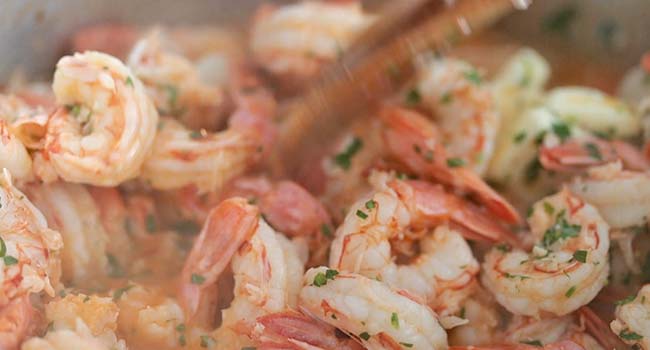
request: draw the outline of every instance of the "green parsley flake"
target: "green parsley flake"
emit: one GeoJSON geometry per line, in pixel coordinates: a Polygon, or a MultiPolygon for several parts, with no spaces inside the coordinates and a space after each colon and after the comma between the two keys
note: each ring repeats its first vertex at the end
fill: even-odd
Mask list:
{"type": "Polygon", "coordinates": [[[576,261],[578,261],[582,263],[586,263],[588,252],[585,250],[576,250],[578,251],[574,252],[573,257],[576,261]]]}
{"type": "Polygon", "coordinates": [[[365,207],[370,210],[375,208],[377,203],[377,202],[371,199],[365,203],[365,207]]]}
{"type": "Polygon", "coordinates": [[[109,269],[108,276],[114,278],[118,278],[123,277],[125,273],[120,264],[118,260],[111,254],[107,254],[107,260],[109,265],[109,269]]]}
{"type": "Polygon", "coordinates": [[[321,225],[321,231],[323,234],[325,236],[329,238],[333,237],[331,229],[329,225],[324,223],[324,224],[321,225]]]}
{"type": "Polygon", "coordinates": [[[481,75],[479,73],[476,69],[474,69],[464,72],[464,76],[467,80],[476,85],[480,85],[482,81],[481,75]]]}
{"type": "Polygon", "coordinates": [[[567,124],[563,122],[556,122],[552,124],[552,131],[560,138],[561,142],[563,142],[571,136],[571,130],[568,124],[567,124]]]}
{"type": "Polygon", "coordinates": [[[453,100],[453,95],[449,92],[445,92],[440,98],[440,103],[443,104],[448,104],[452,102],[453,100]]]}
{"type": "Polygon", "coordinates": [[[113,295],[113,299],[114,301],[118,301],[124,293],[125,293],[129,290],[134,287],[133,285],[129,285],[122,288],[120,288],[114,291],[113,295]]]}
{"type": "Polygon", "coordinates": [[[544,248],[548,248],[556,242],[560,240],[577,237],[581,229],[581,225],[569,224],[564,215],[564,210],[558,216],[555,224],[550,228],[545,231],[542,242],[544,248]]]}
{"type": "Polygon", "coordinates": [[[184,334],[181,334],[179,337],[179,343],[181,346],[185,346],[186,344],[186,339],[184,334]]]}
{"type": "Polygon", "coordinates": [[[359,333],[359,337],[362,339],[366,341],[369,340],[370,336],[369,333],[365,332],[364,332],[360,334],[359,333]]]}
{"type": "Polygon", "coordinates": [[[465,161],[461,158],[448,158],[447,160],[447,164],[448,166],[453,168],[456,167],[462,167],[465,163],[465,161]]]}
{"type": "Polygon", "coordinates": [[[553,215],[555,209],[554,208],[550,203],[546,202],[543,203],[545,213],[548,215],[553,215]]]}
{"type": "Polygon", "coordinates": [[[340,167],[345,170],[349,169],[351,165],[351,158],[361,149],[363,145],[362,141],[358,137],[354,137],[351,142],[344,151],[334,156],[334,162],[340,167]]]}
{"type": "Polygon", "coordinates": [[[623,299],[619,300],[615,302],[615,305],[624,305],[629,303],[635,300],[636,296],[635,295],[631,295],[623,299]]]}
{"type": "Polygon", "coordinates": [[[421,96],[419,91],[415,88],[413,88],[407,92],[405,99],[406,104],[411,106],[419,104],[421,101],[421,96]]]}
{"type": "Polygon", "coordinates": [[[549,13],[546,17],[543,18],[542,25],[542,30],[549,32],[553,32],[561,34],[567,34],[570,26],[575,20],[578,14],[577,7],[573,5],[563,7],[549,13]]]}
{"type": "Polygon", "coordinates": [[[634,341],[636,340],[640,340],[644,337],[634,332],[630,332],[627,328],[626,330],[624,330],[619,333],[619,337],[624,340],[630,340],[634,341]]]}
{"type": "Polygon", "coordinates": [[[0,236],[0,257],[4,257],[6,255],[7,249],[6,245],[3,239],[0,236]]]}
{"type": "Polygon", "coordinates": [[[502,252],[507,252],[511,251],[511,246],[507,244],[504,243],[496,245],[496,249],[502,252]]]}
{"type": "Polygon", "coordinates": [[[526,166],[524,173],[524,177],[526,184],[530,184],[537,180],[541,171],[543,168],[537,156],[526,166]]]}
{"type": "Polygon", "coordinates": [[[156,221],[154,216],[153,214],[149,214],[146,216],[145,223],[145,224],[147,232],[152,233],[156,231],[157,227],[156,221]]]}
{"type": "Polygon", "coordinates": [[[586,143],[584,146],[585,150],[588,152],[589,156],[597,160],[603,160],[602,155],[600,151],[597,146],[593,143],[586,143]]]}
{"type": "Polygon", "coordinates": [[[412,348],[413,346],[414,345],[410,343],[400,342],[399,344],[407,348],[412,348]]]}
{"type": "Polygon", "coordinates": [[[199,139],[203,138],[203,134],[199,131],[198,130],[194,130],[189,133],[189,137],[192,139],[199,139]]]}
{"type": "Polygon", "coordinates": [[[180,332],[184,332],[186,329],[186,325],[185,327],[184,323],[180,323],[182,324],[179,324],[175,327],[176,331],[180,332]]]}
{"type": "Polygon", "coordinates": [[[201,275],[193,273],[191,276],[191,283],[199,285],[204,283],[205,281],[205,277],[201,275]]]}
{"type": "Polygon", "coordinates": [[[132,87],[134,86],[132,78],[129,75],[125,81],[125,84],[132,87]]]}
{"type": "Polygon", "coordinates": [[[340,273],[336,270],[332,269],[327,269],[324,273],[320,272],[316,274],[314,278],[313,285],[317,287],[320,287],[326,284],[328,280],[334,280],[334,278],[340,273]]]}
{"type": "Polygon", "coordinates": [[[529,340],[527,341],[520,341],[520,343],[529,345],[537,347],[543,347],[543,343],[541,341],[537,340],[529,340]]]}
{"type": "Polygon", "coordinates": [[[210,347],[217,342],[211,336],[207,335],[201,335],[200,338],[200,346],[204,348],[206,348],[210,347]]]}
{"type": "Polygon", "coordinates": [[[566,297],[569,298],[574,294],[576,290],[576,286],[573,286],[567,290],[565,294],[566,297]]]}
{"type": "Polygon", "coordinates": [[[398,329],[399,329],[399,321],[398,314],[394,312],[391,315],[391,324],[393,328],[398,329]]]}
{"type": "Polygon", "coordinates": [[[524,131],[521,131],[516,134],[515,135],[513,139],[514,143],[519,144],[525,140],[527,135],[528,134],[524,131]]]}
{"type": "Polygon", "coordinates": [[[8,256],[6,256],[3,257],[5,266],[7,266],[14,265],[18,263],[18,261],[15,257],[6,255],[8,256]]]}
{"type": "Polygon", "coordinates": [[[356,213],[357,216],[362,219],[366,219],[368,216],[369,215],[360,210],[357,210],[356,213]]]}
{"type": "Polygon", "coordinates": [[[462,307],[459,314],[459,317],[465,319],[466,317],[465,318],[466,314],[466,310],[465,307],[462,307]]]}

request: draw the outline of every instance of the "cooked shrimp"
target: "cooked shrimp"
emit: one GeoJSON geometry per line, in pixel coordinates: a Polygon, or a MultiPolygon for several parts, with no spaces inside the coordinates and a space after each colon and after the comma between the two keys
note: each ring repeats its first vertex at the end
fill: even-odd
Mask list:
{"type": "Polygon", "coordinates": [[[256,325],[253,332],[253,338],[255,341],[258,349],[288,349],[299,350],[309,348],[328,350],[359,350],[363,349],[360,344],[343,334],[338,334],[336,329],[328,324],[298,312],[294,311],[285,311],[281,312],[262,316],[256,319],[256,325]]]}
{"type": "Polygon", "coordinates": [[[448,157],[462,160],[466,166],[479,174],[483,174],[492,155],[500,117],[491,91],[482,81],[482,76],[476,69],[464,61],[448,58],[440,58],[432,61],[422,66],[418,74],[417,92],[422,96],[422,102],[433,114],[434,119],[439,127],[441,139],[437,141],[444,145],[448,157]]]}
{"type": "Polygon", "coordinates": [[[393,179],[386,173],[375,173],[370,177],[376,190],[369,198],[365,198],[353,205],[342,225],[338,229],[330,253],[330,266],[336,269],[357,273],[384,281],[396,288],[404,289],[422,298],[437,311],[446,314],[457,312],[462,302],[469,294],[479,270],[479,266],[466,242],[458,232],[442,223],[448,221],[473,237],[481,237],[496,241],[504,239],[508,233],[477,208],[445,192],[441,187],[420,181],[404,181],[393,179]],[[390,239],[401,239],[418,234],[423,236],[420,242],[420,255],[412,264],[399,266],[392,258],[390,239]],[[431,235],[426,231],[436,229],[431,235]]]}
{"type": "Polygon", "coordinates": [[[95,337],[81,319],[77,319],[73,329],[64,329],[51,331],[41,338],[33,338],[25,342],[20,349],[24,350],[127,350],[126,344],[122,341],[103,339],[95,337]]]}
{"type": "Polygon", "coordinates": [[[487,346],[456,346],[450,347],[450,350],[540,350],[538,349],[547,350],[596,350],[582,347],[574,342],[569,340],[565,340],[555,343],[546,345],[542,347],[536,345],[520,344],[503,345],[487,346]]]}
{"type": "Polygon", "coordinates": [[[545,198],[534,204],[529,221],[533,237],[538,241],[532,252],[528,253],[520,249],[494,249],[486,255],[483,266],[484,272],[482,276],[483,284],[493,293],[500,304],[514,314],[538,317],[542,314],[566,315],[591,301],[606,283],[609,270],[608,254],[609,244],[609,226],[600,216],[595,208],[565,189],[556,194],[545,198]]]}
{"type": "Polygon", "coordinates": [[[29,334],[33,332],[34,328],[34,322],[37,317],[36,311],[31,305],[28,294],[14,299],[7,304],[0,307],[0,348],[9,350],[14,349],[18,349],[19,346],[29,334]]]}
{"type": "Polygon", "coordinates": [[[609,142],[595,138],[586,138],[582,139],[573,139],[559,145],[549,147],[541,146],[539,159],[542,166],[547,169],[552,170],[566,172],[583,170],[589,167],[601,165],[621,160],[627,169],[632,170],[642,171],[650,169],[650,165],[642,153],[633,146],[625,142],[614,140],[609,142]]]}
{"type": "Polygon", "coordinates": [[[392,290],[385,283],[356,274],[340,272],[322,267],[309,269],[305,274],[299,304],[311,315],[343,331],[355,339],[368,349],[400,349],[404,347],[415,349],[447,349],[447,335],[438,322],[435,313],[420,303],[409,298],[407,293],[392,290]]]}
{"type": "Polygon", "coordinates": [[[634,172],[622,170],[621,163],[614,163],[590,169],[585,177],[577,177],[570,185],[570,190],[588,203],[596,207],[607,223],[613,228],[619,229],[647,225],[647,217],[650,212],[650,192],[650,175],[644,172],[634,172]]]}
{"type": "Polygon", "coordinates": [[[374,17],[365,13],[358,1],[337,2],[325,1],[310,1],[286,5],[280,7],[265,5],[259,8],[253,22],[251,33],[250,48],[258,64],[277,78],[282,88],[288,91],[295,92],[317,73],[324,64],[336,60],[342,51],[346,49],[359,34],[373,23],[374,17]]]}
{"type": "Polygon", "coordinates": [[[129,56],[128,64],[136,76],[141,79],[149,95],[162,115],[175,116],[187,126],[193,129],[205,128],[212,130],[220,126],[226,107],[224,86],[206,83],[200,78],[198,68],[188,59],[174,49],[170,37],[158,29],[154,29],[137,42],[129,56]]]}
{"type": "Polygon", "coordinates": [[[483,345],[494,344],[499,334],[498,329],[500,322],[500,315],[493,297],[485,290],[479,289],[469,298],[465,300],[458,315],[461,318],[467,320],[467,324],[461,325],[448,331],[450,345],[458,346],[463,345],[483,345]]]}
{"type": "Polygon", "coordinates": [[[58,62],[54,77],[53,87],[59,107],[48,121],[44,152],[59,176],[69,182],[77,182],[105,186],[115,186],[138,175],[142,163],[151,150],[158,121],[158,115],[153,105],[147,96],[140,80],[125,66],[118,60],[108,55],[96,52],[88,52],[64,57],[58,62]]]}
{"type": "Polygon", "coordinates": [[[382,118],[386,126],[384,133],[384,140],[389,153],[418,175],[433,179],[462,191],[470,192],[478,197],[479,201],[497,216],[508,222],[515,223],[520,220],[519,214],[508,202],[492,189],[474,172],[463,166],[463,160],[447,156],[443,146],[440,134],[436,127],[423,116],[414,111],[395,107],[387,107],[382,110],[382,118]]]}
{"type": "Polygon", "coordinates": [[[610,325],[613,332],[618,335],[620,339],[628,345],[636,346],[641,349],[646,350],[650,349],[650,312],[650,285],[646,284],[636,295],[625,299],[616,309],[616,318],[610,325]]]}
{"type": "Polygon", "coordinates": [[[60,232],[63,239],[63,248],[61,252],[62,277],[63,281],[79,287],[94,288],[100,287],[104,284],[100,280],[107,275],[108,269],[107,252],[106,248],[108,237],[100,219],[99,212],[92,197],[83,185],[59,182],[47,185],[31,184],[26,187],[26,192],[30,197],[36,207],[40,209],[45,217],[52,227],[60,232]]]}
{"type": "Polygon", "coordinates": [[[59,253],[63,245],[60,233],[48,228],[45,216],[28,200],[26,196],[13,186],[10,174],[5,169],[0,181],[0,237],[0,283],[0,307],[15,299],[31,293],[39,293],[44,290],[51,297],[54,293],[54,287],[59,284],[60,272],[60,260],[59,253]]]}
{"type": "Polygon", "coordinates": [[[200,193],[218,190],[229,180],[242,173],[261,159],[264,152],[270,148],[274,133],[272,121],[275,111],[275,101],[270,92],[261,86],[259,80],[244,69],[233,79],[233,94],[237,108],[231,117],[229,129],[212,134],[204,130],[192,131],[170,118],[162,118],[152,154],[144,163],[142,177],[151,183],[154,188],[165,190],[176,189],[191,185],[196,186],[200,193]]]}

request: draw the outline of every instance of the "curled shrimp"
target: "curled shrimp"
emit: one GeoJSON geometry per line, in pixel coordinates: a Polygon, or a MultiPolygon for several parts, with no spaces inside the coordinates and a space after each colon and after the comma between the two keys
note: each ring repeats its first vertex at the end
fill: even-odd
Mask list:
{"type": "Polygon", "coordinates": [[[253,336],[258,349],[264,350],[281,349],[287,349],[298,350],[308,348],[312,348],[326,350],[359,350],[363,349],[360,344],[341,333],[339,334],[335,328],[323,322],[296,311],[286,311],[265,315],[257,318],[255,330],[253,336]]]}
{"type": "Polygon", "coordinates": [[[115,186],[138,175],[142,164],[151,149],[156,131],[158,120],[158,114],[148,97],[140,80],[123,64],[112,56],[96,52],[88,52],[64,57],[58,62],[54,76],[53,87],[59,107],[48,121],[44,150],[45,158],[49,160],[58,175],[66,181],[106,186],[115,186]]]}
{"type": "Polygon", "coordinates": [[[236,197],[224,201],[212,211],[193,247],[187,259],[181,276],[179,300],[189,320],[203,318],[207,308],[214,304],[215,283],[227,264],[231,264],[235,282],[234,298],[229,307],[222,312],[222,324],[214,333],[216,338],[234,348],[251,343],[246,335],[255,318],[268,313],[279,312],[296,305],[298,288],[303,264],[299,257],[295,246],[283,236],[275,232],[259,215],[259,209],[246,203],[245,199],[236,197]],[[246,329],[242,334],[238,330],[246,329]],[[198,312],[201,307],[201,316],[198,312]]]}
{"type": "Polygon", "coordinates": [[[48,184],[29,184],[25,190],[32,200],[35,206],[40,209],[47,220],[53,228],[60,232],[63,242],[61,253],[62,280],[75,286],[92,288],[100,287],[104,284],[99,281],[102,276],[106,277],[108,269],[107,252],[106,248],[108,237],[100,219],[99,211],[91,195],[84,185],[60,182],[48,184]]]}
{"type": "Polygon", "coordinates": [[[482,82],[482,78],[479,72],[469,64],[460,60],[448,58],[440,58],[420,67],[417,90],[422,97],[423,104],[431,111],[440,131],[441,143],[445,145],[447,156],[463,160],[466,166],[479,174],[483,174],[492,155],[500,117],[491,90],[482,82]]]}
{"type": "Polygon", "coordinates": [[[370,176],[376,191],[368,198],[364,198],[352,206],[342,225],[338,229],[330,252],[330,266],[340,270],[352,272],[379,279],[397,288],[404,289],[423,298],[438,311],[457,312],[459,305],[468,294],[479,271],[479,266],[465,240],[457,231],[443,224],[448,221],[455,227],[461,228],[460,232],[466,232],[472,237],[483,237],[496,241],[501,240],[509,233],[493,222],[488,215],[472,205],[444,191],[441,186],[437,186],[421,181],[405,181],[393,179],[386,173],[376,173],[370,176]],[[400,266],[392,259],[390,239],[403,239],[419,232],[423,235],[420,245],[421,254],[410,264],[400,266]],[[436,229],[430,234],[426,231],[436,229]]]}
{"type": "Polygon", "coordinates": [[[613,332],[618,335],[621,340],[628,345],[636,346],[643,350],[650,350],[650,319],[648,315],[650,312],[650,285],[647,284],[634,296],[629,297],[616,308],[616,319],[611,322],[610,326],[613,332]]]}
{"type": "Polygon", "coordinates": [[[479,201],[497,216],[510,223],[516,223],[520,221],[519,214],[507,201],[491,188],[474,172],[463,166],[463,161],[452,157],[448,157],[442,143],[439,130],[423,116],[415,111],[389,106],[382,109],[382,118],[386,126],[384,133],[384,139],[389,154],[403,163],[412,171],[418,175],[437,181],[455,188],[475,195],[479,201]]]}
{"type": "Polygon", "coordinates": [[[484,273],[482,277],[483,284],[493,293],[500,304],[514,314],[538,317],[543,314],[565,315],[590,302],[606,283],[609,270],[608,254],[609,244],[609,227],[595,208],[565,189],[556,194],[545,198],[534,204],[529,220],[532,235],[538,242],[531,253],[518,249],[511,249],[506,248],[494,249],[486,255],[483,265],[484,273]]]}
{"type": "Polygon", "coordinates": [[[309,269],[304,276],[299,305],[311,315],[343,331],[369,349],[400,349],[404,347],[415,349],[447,349],[447,336],[432,310],[409,298],[408,293],[395,291],[382,282],[352,273],[341,272],[323,267],[309,269]]]}
{"type": "Polygon", "coordinates": [[[343,50],[347,48],[356,37],[374,21],[374,17],[363,12],[360,1],[341,2],[321,1],[309,1],[279,7],[266,5],[259,8],[253,22],[250,44],[251,50],[258,64],[278,78],[282,87],[286,90],[295,92],[317,73],[324,64],[336,60],[343,50]]]}
{"type": "Polygon", "coordinates": [[[4,305],[16,298],[33,293],[44,291],[51,297],[54,293],[54,287],[59,283],[60,273],[60,260],[59,253],[63,245],[60,233],[48,228],[46,220],[39,210],[28,200],[26,196],[13,186],[11,177],[6,169],[0,180],[0,237],[0,291],[0,305],[4,305]]]}
{"type": "Polygon", "coordinates": [[[650,214],[650,195],[648,191],[650,184],[650,176],[645,172],[635,172],[622,170],[622,164],[617,162],[590,169],[585,176],[575,178],[569,186],[572,192],[590,204],[596,207],[607,223],[613,228],[620,229],[646,225],[648,212],[650,214]]]}
{"type": "Polygon", "coordinates": [[[202,193],[218,190],[228,181],[242,173],[260,160],[266,150],[270,148],[274,132],[270,121],[275,112],[275,101],[268,90],[260,86],[260,82],[254,76],[243,71],[235,83],[234,94],[237,108],[230,119],[228,129],[214,133],[205,130],[197,131],[190,130],[171,118],[161,118],[152,153],[143,164],[142,178],[150,183],[154,188],[164,190],[178,189],[187,186],[193,185],[202,193]]]}

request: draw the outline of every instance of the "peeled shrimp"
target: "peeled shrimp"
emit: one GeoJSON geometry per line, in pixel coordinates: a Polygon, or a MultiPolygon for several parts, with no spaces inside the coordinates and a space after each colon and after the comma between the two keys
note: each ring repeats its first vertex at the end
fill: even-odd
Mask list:
{"type": "Polygon", "coordinates": [[[20,191],[13,186],[11,177],[5,168],[3,175],[0,179],[0,231],[0,267],[0,305],[5,305],[13,299],[32,293],[37,293],[44,291],[49,295],[54,295],[54,287],[59,283],[60,273],[60,260],[59,253],[63,245],[61,235],[57,232],[48,228],[45,217],[20,191]]]}
{"type": "Polygon", "coordinates": [[[220,339],[220,344],[234,347],[245,345],[251,341],[232,329],[237,327],[248,328],[254,323],[255,318],[269,313],[282,311],[289,307],[295,307],[303,263],[299,258],[295,246],[283,236],[273,231],[260,216],[257,208],[246,203],[245,199],[236,197],[224,201],[212,211],[186,262],[181,277],[181,285],[179,299],[189,319],[206,319],[206,313],[213,312],[215,293],[214,284],[229,262],[232,266],[235,282],[235,296],[229,308],[223,310],[222,323],[221,327],[215,331],[215,338],[220,339]],[[201,315],[197,315],[201,307],[201,315]]]}
{"type": "Polygon", "coordinates": [[[66,181],[106,186],[115,186],[138,175],[142,163],[151,150],[158,121],[158,114],[148,97],[140,80],[125,66],[118,60],[111,56],[96,52],[88,52],[64,57],[58,62],[54,77],[53,87],[59,107],[49,120],[45,140],[45,157],[52,165],[58,175],[66,181]]]}
{"type": "Polygon", "coordinates": [[[507,232],[477,208],[445,192],[441,187],[420,181],[404,181],[393,179],[386,173],[376,173],[370,176],[376,191],[370,196],[362,199],[352,206],[342,225],[338,229],[330,253],[330,266],[339,270],[357,273],[384,281],[396,288],[404,289],[423,298],[438,311],[457,312],[459,305],[467,295],[479,271],[479,266],[466,242],[457,231],[443,224],[447,221],[474,237],[482,237],[498,241],[507,236],[507,232]],[[421,255],[411,264],[400,266],[392,259],[390,239],[407,239],[411,235],[417,235],[423,236],[420,242],[421,255]],[[427,231],[435,229],[432,234],[427,231]]]}
{"type": "Polygon", "coordinates": [[[519,249],[494,249],[488,253],[483,264],[484,273],[482,277],[483,284],[493,293],[500,304],[514,314],[538,317],[543,314],[566,315],[591,301],[606,283],[609,270],[608,254],[609,244],[609,227],[595,208],[565,189],[558,193],[542,199],[533,206],[532,213],[528,220],[532,231],[532,235],[538,242],[531,254],[519,249]]]}
{"type": "Polygon", "coordinates": [[[622,170],[620,162],[590,169],[586,176],[576,178],[570,185],[570,189],[583,200],[596,207],[607,223],[613,228],[619,229],[647,225],[647,217],[650,212],[650,175],[644,172],[634,172],[622,170]]]}
{"type": "Polygon", "coordinates": [[[356,37],[374,21],[374,17],[363,12],[360,1],[341,2],[321,1],[310,1],[292,4],[279,7],[264,5],[258,10],[253,22],[250,45],[251,50],[258,64],[278,78],[285,89],[295,91],[313,77],[325,63],[333,61],[347,48],[356,37]]]}
{"type": "Polygon", "coordinates": [[[83,185],[57,182],[47,185],[31,184],[26,187],[26,192],[32,200],[35,206],[41,210],[53,228],[57,229],[61,234],[64,245],[61,251],[62,278],[64,282],[80,287],[95,288],[102,286],[101,277],[107,277],[108,265],[106,251],[108,237],[101,222],[98,209],[88,191],[83,185]]]}
{"type": "Polygon", "coordinates": [[[170,118],[161,118],[152,154],[144,163],[142,178],[150,183],[154,188],[164,190],[178,189],[192,184],[201,193],[218,190],[229,180],[242,173],[261,159],[265,151],[270,148],[274,132],[270,121],[275,112],[275,101],[269,91],[259,86],[259,81],[248,73],[242,73],[234,89],[237,108],[230,120],[228,129],[215,133],[204,131],[192,131],[170,118]]]}
{"type": "Polygon", "coordinates": [[[14,299],[7,304],[0,307],[0,349],[17,349],[27,336],[34,331],[36,321],[38,321],[37,312],[31,305],[28,295],[24,295],[14,299]]]}
{"type": "Polygon", "coordinates": [[[147,91],[160,113],[167,116],[175,116],[188,127],[198,129],[202,128],[213,129],[217,128],[222,120],[226,105],[224,87],[220,84],[210,84],[202,81],[197,68],[191,61],[173,49],[170,37],[158,29],[154,29],[136,43],[129,56],[128,65],[143,83],[147,91]]]}
{"type": "Polygon", "coordinates": [[[633,345],[638,347],[639,349],[646,350],[650,349],[650,316],[650,285],[644,285],[636,296],[627,299],[620,305],[616,309],[616,318],[610,325],[613,332],[618,335],[620,339],[628,345],[633,345]]]}
{"type": "Polygon", "coordinates": [[[596,350],[594,349],[588,349],[581,346],[570,340],[566,340],[555,343],[546,345],[542,347],[536,345],[518,344],[505,345],[485,346],[455,346],[450,348],[450,350],[540,350],[538,349],[547,350],[596,350]]]}
{"type": "Polygon", "coordinates": [[[492,155],[500,117],[492,93],[482,81],[480,73],[468,63],[459,60],[441,57],[421,67],[419,74],[418,91],[421,95],[425,106],[432,111],[435,120],[440,129],[442,139],[438,141],[445,145],[447,156],[463,160],[467,167],[475,171],[479,174],[483,174],[492,155]]]}
{"type": "Polygon", "coordinates": [[[407,293],[392,290],[385,283],[356,274],[341,272],[323,267],[309,269],[304,276],[303,282],[304,286],[300,292],[300,306],[310,314],[350,335],[368,349],[400,349],[404,347],[415,349],[447,349],[447,335],[438,322],[435,313],[425,306],[409,298],[407,293]]]}
{"type": "Polygon", "coordinates": [[[465,167],[463,160],[447,156],[439,130],[423,116],[415,111],[394,107],[385,107],[382,111],[382,118],[385,124],[384,139],[389,154],[419,176],[431,179],[453,187],[459,190],[468,192],[476,196],[478,200],[497,216],[508,222],[515,223],[520,220],[519,214],[507,201],[485,183],[476,173],[465,167]]]}

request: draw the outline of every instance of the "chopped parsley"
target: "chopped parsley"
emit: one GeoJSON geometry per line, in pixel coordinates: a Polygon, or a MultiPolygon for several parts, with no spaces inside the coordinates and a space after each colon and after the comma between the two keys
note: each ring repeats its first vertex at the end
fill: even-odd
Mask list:
{"type": "Polygon", "coordinates": [[[593,143],[587,143],[583,146],[589,155],[591,157],[597,160],[603,160],[602,155],[600,151],[597,146],[593,143]]]}
{"type": "Polygon", "coordinates": [[[504,243],[496,245],[496,249],[502,252],[507,252],[511,251],[511,246],[507,244],[504,243]]]}
{"type": "Polygon", "coordinates": [[[6,245],[3,239],[0,236],[0,257],[4,257],[6,255],[7,249],[6,245]]]}
{"type": "Polygon", "coordinates": [[[366,219],[368,216],[369,215],[364,212],[360,210],[357,210],[356,212],[356,216],[357,216],[362,219],[366,219]]]}
{"type": "Polygon", "coordinates": [[[125,84],[128,86],[134,87],[132,86],[134,86],[132,78],[129,76],[128,76],[125,81],[125,84]]]}
{"type": "Polygon", "coordinates": [[[3,257],[4,263],[7,266],[13,265],[18,263],[18,261],[15,257],[11,256],[5,256],[3,257]]]}
{"type": "Polygon", "coordinates": [[[462,167],[465,163],[465,161],[461,158],[448,158],[447,160],[447,164],[448,166],[453,168],[456,167],[462,167]]]}
{"type": "Polygon", "coordinates": [[[570,287],[566,292],[565,295],[568,299],[569,298],[574,294],[576,290],[576,286],[574,286],[570,287]]]}
{"type": "Polygon", "coordinates": [[[556,10],[550,13],[543,18],[542,25],[542,30],[549,32],[553,32],[561,34],[565,34],[568,33],[569,28],[576,18],[578,13],[577,9],[574,5],[570,5],[556,10]]]}
{"type": "Polygon", "coordinates": [[[569,126],[569,125],[564,122],[559,121],[552,124],[552,130],[560,139],[563,142],[571,136],[571,130],[569,126]]]}
{"type": "Polygon", "coordinates": [[[466,310],[465,307],[462,307],[459,313],[459,317],[465,319],[466,317],[465,318],[466,314],[466,310]]]}
{"type": "Polygon", "coordinates": [[[183,235],[194,235],[198,233],[200,231],[201,227],[195,222],[191,220],[184,220],[176,222],[172,226],[173,230],[183,235]]]}
{"type": "Polygon", "coordinates": [[[641,335],[640,335],[637,333],[629,331],[629,329],[625,329],[619,333],[619,337],[624,340],[632,340],[632,341],[636,340],[640,340],[644,337],[641,335]]]}
{"type": "Polygon", "coordinates": [[[399,344],[407,348],[409,348],[413,347],[413,344],[409,343],[401,342],[399,344]]]}
{"type": "Polygon", "coordinates": [[[319,287],[326,285],[328,280],[333,280],[338,274],[338,270],[328,269],[324,272],[326,273],[320,272],[315,275],[312,285],[319,287]]]}
{"type": "Polygon", "coordinates": [[[199,139],[203,138],[203,134],[200,132],[202,131],[194,130],[189,133],[189,137],[192,139],[199,139]]]}
{"type": "Polygon", "coordinates": [[[548,215],[553,215],[555,210],[553,206],[549,203],[548,202],[544,202],[543,204],[545,213],[548,215]]]}
{"type": "Polygon", "coordinates": [[[524,275],[512,274],[505,272],[504,275],[505,277],[510,279],[514,279],[518,278],[523,281],[523,280],[530,279],[531,277],[524,275]]]}
{"type": "Polygon", "coordinates": [[[540,146],[543,142],[547,132],[546,130],[543,130],[536,134],[536,135],[534,139],[534,142],[536,146],[540,146]]]}
{"type": "Polygon", "coordinates": [[[615,302],[615,305],[624,305],[629,303],[635,300],[636,296],[635,295],[631,295],[623,299],[619,300],[615,302]]]}
{"type": "Polygon", "coordinates": [[[204,348],[207,348],[212,346],[212,345],[217,342],[211,336],[207,335],[201,335],[200,338],[200,346],[204,348]]]}
{"type": "Polygon", "coordinates": [[[66,108],[73,116],[78,117],[81,111],[81,106],[77,104],[73,104],[75,105],[67,105],[66,108]]]}
{"type": "Polygon", "coordinates": [[[526,166],[524,173],[524,179],[527,184],[534,183],[532,182],[536,181],[539,176],[541,169],[542,171],[542,166],[537,156],[526,166]]]}
{"type": "Polygon", "coordinates": [[[329,238],[333,237],[331,229],[329,225],[325,223],[321,225],[321,231],[323,234],[325,236],[329,238]]]}
{"type": "Polygon", "coordinates": [[[199,285],[204,283],[205,281],[205,277],[199,274],[197,274],[193,273],[190,279],[192,284],[196,284],[199,285]]]}
{"type": "Polygon", "coordinates": [[[366,341],[369,340],[370,336],[369,333],[365,332],[364,332],[360,334],[359,333],[359,337],[362,339],[366,341]]]}
{"type": "Polygon", "coordinates": [[[537,340],[528,340],[526,341],[520,341],[520,343],[529,345],[537,347],[543,347],[543,343],[541,341],[537,340]]]}
{"type": "Polygon", "coordinates": [[[176,331],[180,332],[184,332],[186,329],[186,325],[185,327],[184,323],[181,323],[179,324],[175,327],[176,331]]]}
{"type": "Polygon", "coordinates": [[[181,346],[185,346],[186,344],[186,339],[184,334],[181,334],[178,339],[181,346]]]}
{"type": "Polygon", "coordinates": [[[391,324],[393,328],[398,329],[399,329],[399,321],[398,314],[394,312],[391,315],[391,324]]]}
{"type": "Polygon", "coordinates": [[[416,105],[420,103],[422,98],[420,93],[416,88],[412,88],[414,89],[409,90],[406,95],[405,97],[405,101],[407,105],[412,105],[410,106],[416,105]]]}
{"type": "Polygon", "coordinates": [[[467,80],[476,85],[480,85],[482,81],[481,75],[479,73],[476,69],[471,69],[471,70],[464,72],[464,76],[467,80]]]}
{"type": "Polygon", "coordinates": [[[365,203],[365,207],[370,210],[375,208],[377,203],[377,202],[371,199],[365,203]]]}
{"type": "Polygon", "coordinates": [[[446,92],[440,96],[440,103],[443,104],[448,104],[452,102],[453,100],[453,96],[450,92],[446,92]]]}
{"type": "Polygon", "coordinates": [[[134,287],[133,285],[129,285],[118,289],[114,291],[113,295],[113,299],[114,301],[118,301],[122,296],[125,293],[129,290],[134,287]]]}
{"type": "Polygon", "coordinates": [[[519,144],[524,141],[527,135],[528,134],[524,131],[521,131],[516,134],[515,135],[513,138],[514,143],[519,144]]]}
{"type": "Polygon", "coordinates": [[[145,223],[145,224],[147,232],[152,233],[156,231],[157,227],[156,221],[154,216],[153,214],[149,214],[146,216],[145,223]]]}
{"type": "Polygon", "coordinates": [[[344,151],[338,154],[334,158],[334,162],[340,167],[345,170],[349,169],[351,164],[351,158],[361,149],[363,145],[362,141],[358,137],[354,137],[351,142],[344,151]]]}
{"type": "Polygon", "coordinates": [[[586,263],[588,252],[585,250],[576,250],[578,251],[574,252],[573,257],[576,261],[583,263],[586,263]]]}
{"type": "Polygon", "coordinates": [[[561,211],[558,216],[554,225],[545,231],[542,242],[544,248],[547,248],[554,244],[557,241],[569,238],[577,237],[581,229],[581,225],[569,224],[565,217],[565,212],[561,211]]]}
{"type": "Polygon", "coordinates": [[[109,265],[109,269],[108,276],[114,278],[118,278],[123,277],[125,273],[119,262],[115,257],[115,256],[111,254],[107,254],[107,260],[109,265]]]}

